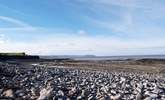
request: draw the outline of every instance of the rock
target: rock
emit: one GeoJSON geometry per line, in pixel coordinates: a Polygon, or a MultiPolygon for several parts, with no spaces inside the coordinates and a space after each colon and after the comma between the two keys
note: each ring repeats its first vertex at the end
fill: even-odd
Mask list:
{"type": "Polygon", "coordinates": [[[12,89],[8,89],[3,92],[3,96],[8,97],[14,98],[14,93],[12,89]]]}
{"type": "Polygon", "coordinates": [[[109,97],[113,100],[120,100],[121,95],[119,94],[117,94],[113,96],[111,96],[109,97]]]}
{"type": "MultiPolygon", "coordinates": [[[[107,99],[107,100],[111,99],[118,100],[126,100],[130,99],[135,100],[147,99],[164,100],[165,96],[165,75],[159,74],[136,73],[130,72],[109,72],[85,70],[76,69],[58,68],[49,68],[38,66],[39,65],[33,66],[29,66],[26,68],[20,65],[16,66],[8,64],[1,66],[0,68],[3,73],[0,73],[0,96],[8,97],[20,100],[24,100],[25,99],[29,100],[34,99],[32,100],[59,99],[66,100],[66,99],[70,100],[74,99],[85,100],[92,99],[103,100],[107,99]],[[15,73],[11,75],[2,74],[5,72],[15,73]],[[17,86],[19,88],[13,88],[17,86]]],[[[42,64],[45,66],[47,65],[42,64]]]]}
{"type": "Polygon", "coordinates": [[[142,96],[141,93],[138,93],[136,96],[136,100],[141,100],[142,96]]]}
{"type": "Polygon", "coordinates": [[[19,96],[20,97],[24,96],[25,94],[23,90],[16,90],[15,95],[19,96]]]}
{"type": "Polygon", "coordinates": [[[36,100],[43,100],[48,99],[52,90],[52,88],[44,88],[40,91],[40,95],[38,99],[36,100]]]}
{"type": "Polygon", "coordinates": [[[59,90],[58,93],[59,96],[64,96],[64,92],[61,90],[59,90]]]}
{"type": "Polygon", "coordinates": [[[0,89],[0,94],[4,93],[3,92],[3,89],[0,89]]]}

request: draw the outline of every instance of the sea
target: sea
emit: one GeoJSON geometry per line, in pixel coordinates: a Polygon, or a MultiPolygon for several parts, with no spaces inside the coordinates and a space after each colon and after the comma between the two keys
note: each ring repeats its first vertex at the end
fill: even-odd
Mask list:
{"type": "Polygon", "coordinates": [[[76,60],[123,60],[132,59],[136,60],[141,59],[165,59],[165,55],[133,55],[119,56],[101,56],[87,55],[57,55],[59,56],[55,55],[57,56],[40,56],[41,58],[50,59],[67,59],[65,58],[76,60]]]}

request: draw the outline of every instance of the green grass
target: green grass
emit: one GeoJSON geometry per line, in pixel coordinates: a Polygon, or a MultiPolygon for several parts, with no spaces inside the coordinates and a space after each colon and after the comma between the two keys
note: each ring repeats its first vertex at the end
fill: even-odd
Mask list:
{"type": "Polygon", "coordinates": [[[27,55],[23,52],[19,53],[0,53],[0,56],[23,56],[27,55]]]}

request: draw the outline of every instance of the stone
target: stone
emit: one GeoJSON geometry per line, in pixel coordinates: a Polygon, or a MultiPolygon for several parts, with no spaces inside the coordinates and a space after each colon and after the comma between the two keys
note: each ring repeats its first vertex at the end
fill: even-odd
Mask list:
{"type": "Polygon", "coordinates": [[[3,92],[3,96],[8,97],[14,98],[14,93],[12,89],[8,89],[3,92]]]}

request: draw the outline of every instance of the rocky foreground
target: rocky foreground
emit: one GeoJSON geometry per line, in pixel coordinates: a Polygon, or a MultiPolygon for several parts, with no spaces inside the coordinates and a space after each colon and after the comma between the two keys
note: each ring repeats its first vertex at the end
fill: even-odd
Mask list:
{"type": "Polygon", "coordinates": [[[14,64],[2,63],[0,65],[0,100],[57,100],[165,100],[165,74],[153,74],[130,72],[113,72],[99,71],[83,70],[77,69],[57,68],[53,68],[34,66],[26,66],[14,64]]]}

